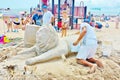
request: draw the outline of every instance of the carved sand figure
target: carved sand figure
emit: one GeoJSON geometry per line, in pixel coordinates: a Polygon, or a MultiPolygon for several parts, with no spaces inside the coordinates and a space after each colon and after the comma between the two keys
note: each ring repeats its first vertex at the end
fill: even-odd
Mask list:
{"type": "Polygon", "coordinates": [[[36,42],[34,46],[18,53],[19,54],[26,54],[31,55],[29,54],[38,55],[35,57],[33,57],[29,59],[25,62],[27,65],[31,65],[41,62],[47,61],[51,59],[56,57],[60,57],[61,56],[64,60],[65,58],[64,54],[65,55],[68,55],[66,54],[70,53],[70,46],[77,37],[76,35],[75,37],[75,35],[71,37],[71,35],[69,38],[69,36],[65,38],[59,38],[56,32],[53,27],[49,25],[50,26],[42,26],[36,33],[36,42]]]}

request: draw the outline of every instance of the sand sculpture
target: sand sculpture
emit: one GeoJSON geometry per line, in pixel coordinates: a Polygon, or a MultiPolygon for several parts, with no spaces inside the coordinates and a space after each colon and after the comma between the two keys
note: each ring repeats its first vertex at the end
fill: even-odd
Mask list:
{"type": "MultiPolygon", "coordinates": [[[[70,50],[70,46],[73,42],[74,41],[76,40],[77,36],[70,36],[63,38],[59,38],[58,35],[52,26],[48,25],[50,26],[44,26],[40,27],[40,28],[36,33],[36,43],[32,47],[18,53],[21,54],[26,54],[30,55],[33,51],[35,54],[33,54],[37,56],[31,58],[26,61],[26,64],[29,65],[35,64],[41,62],[47,61],[51,59],[56,57],[60,57],[61,56],[64,60],[65,58],[64,54],[65,55],[66,55],[71,52],[70,50]]],[[[33,32],[32,34],[34,34],[33,32]]],[[[31,37],[32,39],[32,36],[31,37]]]]}

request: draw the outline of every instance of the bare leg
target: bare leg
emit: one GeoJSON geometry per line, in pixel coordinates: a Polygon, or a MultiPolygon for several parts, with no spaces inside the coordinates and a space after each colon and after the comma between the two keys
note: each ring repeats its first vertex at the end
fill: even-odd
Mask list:
{"type": "Polygon", "coordinates": [[[67,31],[66,29],[64,34],[66,35],[63,36],[67,36],[67,31]]]}
{"type": "Polygon", "coordinates": [[[65,24],[63,24],[62,27],[62,36],[63,38],[66,34],[65,29],[65,24]]]}
{"type": "Polygon", "coordinates": [[[14,25],[14,32],[16,32],[16,25],[14,25]]]}
{"type": "Polygon", "coordinates": [[[65,32],[65,36],[67,36],[67,29],[69,25],[70,24],[66,24],[65,27],[66,27],[65,32]]]}
{"type": "Polygon", "coordinates": [[[7,24],[7,28],[8,28],[7,32],[9,32],[10,28],[10,26],[8,22],[7,24]]]}
{"type": "Polygon", "coordinates": [[[64,35],[64,30],[62,28],[62,33],[61,37],[65,36],[64,35]]]}
{"type": "Polygon", "coordinates": [[[64,28],[63,36],[65,37],[65,30],[64,28]]]}
{"type": "Polygon", "coordinates": [[[11,22],[10,29],[11,27],[11,33],[12,31],[13,33],[12,24],[11,22]]]}
{"type": "Polygon", "coordinates": [[[62,29],[62,36],[60,37],[64,37],[66,35],[65,30],[66,29],[62,29]]]}
{"type": "Polygon", "coordinates": [[[17,25],[16,28],[16,32],[18,32],[19,25],[17,25]]]}
{"type": "Polygon", "coordinates": [[[86,60],[93,63],[96,63],[98,67],[103,68],[103,65],[100,61],[93,58],[88,59],[86,60]]]}
{"type": "Polygon", "coordinates": [[[119,23],[117,21],[116,23],[116,29],[118,29],[118,27],[119,23]]]}
{"type": "Polygon", "coordinates": [[[81,59],[77,59],[77,63],[79,64],[83,64],[82,65],[90,67],[90,71],[89,69],[88,73],[94,73],[96,71],[97,65],[95,64],[93,64],[85,60],[81,59]]]}

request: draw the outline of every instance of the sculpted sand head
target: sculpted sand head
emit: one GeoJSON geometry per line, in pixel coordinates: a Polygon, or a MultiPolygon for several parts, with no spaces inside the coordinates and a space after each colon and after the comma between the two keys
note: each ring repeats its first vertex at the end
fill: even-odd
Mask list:
{"type": "Polygon", "coordinates": [[[59,42],[57,33],[56,32],[53,28],[52,26],[45,26],[41,27],[37,32],[36,35],[36,49],[37,55],[39,55],[57,46],[58,42],[59,42]]]}

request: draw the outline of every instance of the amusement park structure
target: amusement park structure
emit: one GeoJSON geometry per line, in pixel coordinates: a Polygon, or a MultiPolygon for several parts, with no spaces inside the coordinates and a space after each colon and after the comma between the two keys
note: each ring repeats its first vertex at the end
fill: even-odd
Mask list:
{"type": "Polygon", "coordinates": [[[68,6],[70,10],[69,16],[70,18],[70,24],[72,30],[74,27],[73,28],[74,24],[74,20],[76,17],[76,20],[81,19],[85,19],[86,17],[87,10],[87,6],[84,6],[84,2],[82,1],[80,1],[80,6],[75,6],[75,0],[58,0],[58,2],[59,3],[55,4],[55,0],[45,0],[39,0],[39,5],[42,10],[42,5],[46,5],[49,6],[50,1],[51,1],[52,5],[52,6],[51,10],[54,15],[57,16],[58,21],[59,20],[61,16],[61,10],[68,6]],[[64,2],[64,4],[61,3],[64,2]]]}

